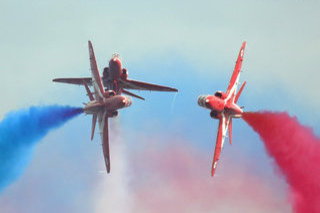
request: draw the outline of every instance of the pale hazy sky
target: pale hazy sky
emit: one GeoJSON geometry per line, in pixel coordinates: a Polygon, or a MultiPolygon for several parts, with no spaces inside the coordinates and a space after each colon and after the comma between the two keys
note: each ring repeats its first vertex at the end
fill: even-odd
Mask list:
{"type": "Polygon", "coordinates": [[[2,91],[10,89],[10,93],[1,108],[2,113],[15,106],[38,101],[50,102],[44,94],[53,90],[49,82],[53,77],[86,75],[88,70],[87,51],[87,40],[92,39],[100,67],[106,65],[108,57],[114,52],[119,52],[128,66],[133,62],[143,64],[146,57],[166,63],[172,54],[181,56],[196,67],[199,74],[212,77],[225,74],[219,69],[232,70],[237,52],[243,40],[247,41],[246,59],[243,68],[247,73],[245,77],[256,91],[262,92],[265,88],[281,86],[289,95],[294,96],[306,105],[314,105],[316,110],[320,106],[320,102],[317,97],[319,88],[318,52],[320,48],[319,11],[320,5],[319,1],[188,1],[165,1],[157,2],[149,1],[43,1],[1,1],[0,24],[1,28],[0,55],[1,73],[4,80],[1,86],[2,91]],[[33,94],[34,100],[27,99],[24,93],[33,94]]]}
{"type": "MultiPolygon", "coordinates": [[[[272,169],[272,161],[268,158],[258,137],[241,121],[234,123],[234,145],[223,149],[224,166],[219,165],[220,175],[214,183],[208,178],[216,126],[205,111],[196,105],[197,95],[225,89],[242,42],[247,41],[241,80],[247,80],[247,85],[239,102],[249,110],[269,109],[274,110],[286,110],[295,115],[306,124],[316,126],[320,116],[319,81],[320,25],[320,1],[156,1],[0,1],[0,39],[1,94],[0,116],[11,110],[38,104],[66,104],[78,106],[87,100],[81,87],[51,83],[54,77],[77,77],[89,75],[87,40],[92,40],[100,70],[106,65],[112,53],[118,52],[129,71],[129,77],[177,87],[179,92],[174,103],[172,94],[148,93],[138,93],[148,98],[146,102],[135,100],[131,107],[120,112],[121,137],[111,129],[112,174],[106,178],[97,171],[104,169],[98,134],[93,143],[89,143],[91,119],[87,116],[80,116],[47,136],[36,149],[34,156],[24,175],[0,197],[0,209],[16,212],[55,212],[59,211],[80,212],[101,212],[107,209],[114,212],[148,212],[148,207],[141,198],[148,198],[148,188],[153,189],[154,184],[161,184],[153,193],[171,193],[173,202],[179,196],[178,202],[188,202],[196,200],[192,207],[196,212],[203,205],[209,205],[206,211],[233,212],[232,205],[247,212],[256,212],[263,209],[267,212],[290,212],[291,208],[286,195],[287,186],[279,174],[272,169]],[[145,152],[149,150],[156,152],[159,147],[165,150],[159,151],[165,158],[170,157],[163,146],[170,147],[171,142],[175,145],[187,144],[186,152],[191,152],[190,159],[178,151],[176,157],[186,163],[185,167],[198,168],[197,161],[201,161],[199,172],[204,183],[201,187],[212,189],[201,198],[201,192],[194,189],[197,198],[187,195],[184,201],[184,187],[171,181],[171,176],[162,163],[162,157],[155,154],[155,164],[137,166],[134,160],[141,154],[141,161],[148,162],[145,152]],[[248,179],[257,190],[246,190],[248,179]],[[210,206],[209,196],[221,203],[210,206]],[[219,197],[219,193],[214,191],[217,186],[226,197],[219,197]],[[160,171],[153,171],[153,166],[159,166],[160,171]],[[149,147],[149,142],[155,146],[149,147]]],[[[185,184],[199,184],[196,174],[188,172],[185,184]]],[[[165,203],[160,195],[159,202],[165,203]]]]}

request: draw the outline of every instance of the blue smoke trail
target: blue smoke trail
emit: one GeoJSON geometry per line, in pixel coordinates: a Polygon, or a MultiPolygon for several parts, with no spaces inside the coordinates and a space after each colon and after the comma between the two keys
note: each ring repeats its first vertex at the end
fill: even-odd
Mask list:
{"type": "Polygon", "coordinates": [[[18,178],[23,172],[31,158],[31,155],[34,149],[35,144],[49,132],[49,131],[62,125],[68,120],[81,113],[82,113],[82,109],[73,107],[52,105],[54,106],[43,106],[39,107],[33,106],[29,108],[8,113],[0,123],[0,192],[4,190],[9,184],[18,179],[18,178]]]}

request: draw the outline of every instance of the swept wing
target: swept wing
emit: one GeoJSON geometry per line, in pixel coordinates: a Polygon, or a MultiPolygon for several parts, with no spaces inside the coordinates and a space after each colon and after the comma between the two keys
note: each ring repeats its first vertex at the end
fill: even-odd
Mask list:
{"type": "Polygon", "coordinates": [[[91,41],[88,41],[89,53],[90,63],[92,78],[92,84],[94,88],[94,92],[95,98],[96,100],[100,101],[103,99],[104,89],[97,65],[97,64],[93,48],[91,41]]]}
{"type": "Polygon", "coordinates": [[[102,142],[102,146],[104,158],[107,173],[110,173],[110,163],[109,140],[108,121],[108,112],[106,111],[102,112],[102,111],[98,113],[98,121],[100,132],[102,142]]]}
{"type": "Polygon", "coordinates": [[[234,100],[236,91],[237,91],[237,87],[239,83],[239,78],[242,64],[246,42],[243,42],[242,46],[239,52],[239,53],[234,70],[232,76],[230,80],[229,86],[228,86],[226,94],[227,94],[227,100],[231,98],[234,100]]]}
{"type": "Polygon", "coordinates": [[[229,124],[231,117],[227,116],[224,111],[221,115],[221,117],[219,120],[219,124],[217,138],[216,143],[214,156],[212,166],[211,175],[214,176],[215,171],[217,167],[217,165],[220,155],[221,151],[223,147],[229,124]]]}
{"type": "Polygon", "coordinates": [[[79,85],[83,85],[83,82],[86,82],[90,87],[92,84],[92,78],[90,77],[86,77],[84,78],[59,78],[53,79],[53,82],[66,83],[79,85]]]}

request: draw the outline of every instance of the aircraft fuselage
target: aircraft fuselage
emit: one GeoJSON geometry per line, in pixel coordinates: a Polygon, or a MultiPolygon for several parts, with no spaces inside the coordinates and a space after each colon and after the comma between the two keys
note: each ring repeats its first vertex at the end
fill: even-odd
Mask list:
{"type": "Polygon", "coordinates": [[[123,108],[128,107],[132,104],[132,100],[128,97],[120,95],[116,95],[108,98],[104,98],[104,99],[100,101],[96,100],[91,101],[85,105],[85,106],[83,109],[86,114],[96,114],[101,111],[105,111],[106,110],[111,113],[119,109],[123,108]]]}
{"type": "Polygon", "coordinates": [[[118,94],[122,93],[120,92],[121,88],[118,87],[118,83],[119,79],[126,79],[128,74],[126,69],[122,68],[122,64],[121,61],[118,56],[113,56],[111,60],[109,62],[109,67],[105,67],[103,73],[102,82],[103,80],[103,85],[105,85],[109,90],[113,90],[118,94]]]}
{"type": "Polygon", "coordinates": [[[198,104],[202,107],[211,110],[210,116],[213,118],[220,119],[221,117],[220,113],[225,112],[229,115],[235,118],[239,118],[242,116],[243,110],[236,104],[231,101],[225,101],[227,100],[224,96],[219,97],[220,95],[217,96],[217,92],[215,95],[203,95],[199,96],[198,100],[198,104]]]}

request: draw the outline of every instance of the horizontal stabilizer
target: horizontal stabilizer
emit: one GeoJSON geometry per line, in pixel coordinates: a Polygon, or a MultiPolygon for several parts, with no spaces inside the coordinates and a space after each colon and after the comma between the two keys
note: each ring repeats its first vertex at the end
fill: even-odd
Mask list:
{"type": "Polygon", "coordinates": [[[92,127],[91,140],[93,140],[94,136],[95,128],[97,120],[97,116],[95,113],[92,118],[92,127]]]}
{"type": "Polygon", "coordinates": [[[236,104],[240,96],[245,85],[246,85],[246,80],[242,85],[240,89],[235,98],[235,101],[234,101],[236,104]]]}
{"type": "Polygon", "coordinates": [[[86,82],[84,80],[83,83],[87,92],[88,98],[89,96],[90,101],[93,101],[94,99],[93,95],[90,90],[86,82]]]}
{"type": "Polygon", "coordinates": [[[230,118],[229,127],[229,140],[231,146],[232,143],[232,118],[230,118]]]}
{"type": "Polygon", "coordinates": [[[144,98],[135,94],[123,89],[122,92],[130,96],[143,100],[146,100],[144,98]]]}

